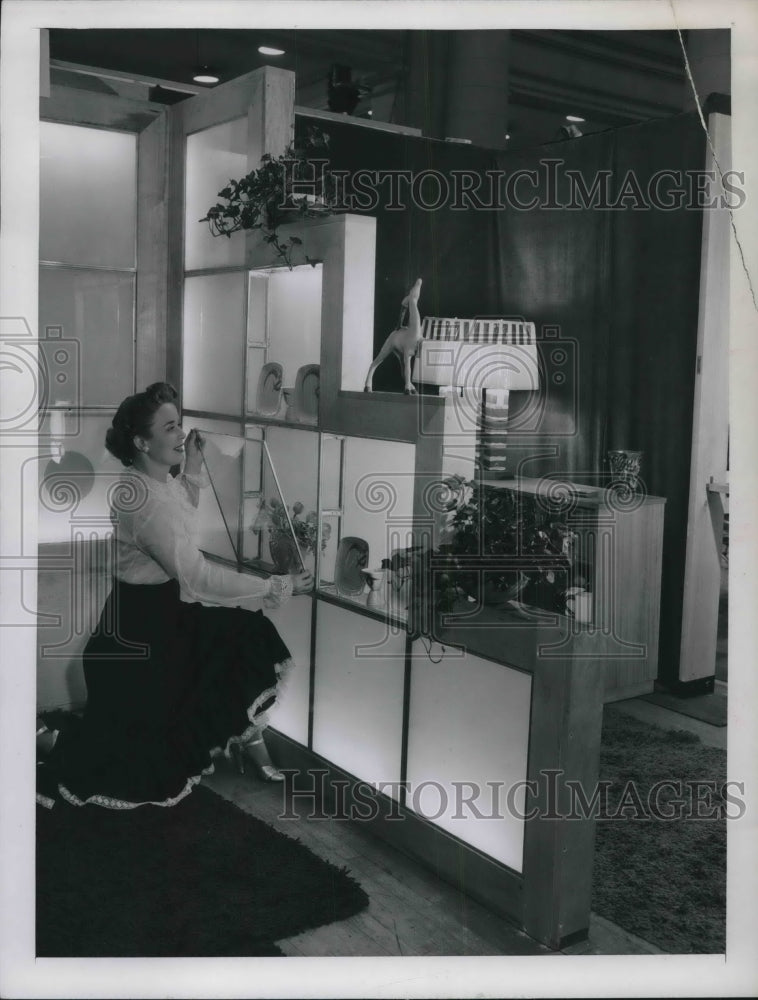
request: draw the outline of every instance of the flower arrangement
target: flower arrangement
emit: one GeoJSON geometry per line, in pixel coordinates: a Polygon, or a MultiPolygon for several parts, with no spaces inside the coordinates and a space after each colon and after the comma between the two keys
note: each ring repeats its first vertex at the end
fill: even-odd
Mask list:
{"type": "MultiPolygon", "coordinates": [[[[301,554],[316,553],[318,542],[318,514],[312,510],[303,518],[304,504],[299,500],[292,505],[289,521],[286,508],[277,497],[263,502],[251,530],[258,533],[266,528],[270,534],[269,544],[275,567],[282,572],[292,572],[301,569],[300,559],[294,545],[290,528],[290,522],[301,554]]],[[[327,522],[322,525],[321,551],[324,550],[331,534],[331,527],[327,522]]]]}
{"type": "MultiPolygon", "coordinates": [[[[311,126],[300,144],[291,143],[283,156],[274,157],[267,153],[261,157],[260,166],[238,180],[230,179],[229,183],[217,196],[223,200],[210,208],[200,222],[207,222],[212,235],[229,237],[238,231],[259,229],[278,257],[291,269],[293,251],[303,243],[296,235],[280,241],[277,227],[289,220],[294,209],[299,219],[336,211],[337,187],[335,179],[328,170],[328,151],[329,135],[311,126]],[[301,193],[307,188],[308,194],[301,193]]],[[[316,262],[306,255],[304,260],[314,266],[316,262]]]]}

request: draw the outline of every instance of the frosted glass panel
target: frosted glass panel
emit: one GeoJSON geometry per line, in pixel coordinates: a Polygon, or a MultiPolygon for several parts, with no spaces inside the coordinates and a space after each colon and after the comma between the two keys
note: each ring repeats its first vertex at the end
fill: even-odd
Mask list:
{"type": "Polygon", "coordinates": [[[336,510],[341,508],[341,489],[342,440],[325,434],[322,438],[321,479],[321,502],[322,510],[336,510]]]}
{"type": "Polygon", "coordinates": [[[49,122],[40,122],[40,260],[118,268],[135,268],[137,136],[131,134],[49,122]]]}
{"type": "Polygon", "coordinates": [[[313,606],[312,597],[301,596],[291,600],[279,609],[267,609],[265,613],[273,621],[289,650],[294,663],[293,669],[287,676],[276,704],[269,714],[271,725],[302,745],[307,745],[309,704],[311,619],[313,606]]]}
{"type": "Polygon", "coordinates": [[[254,491],[261,491],[261,442],[263,438],[263,429],[255,426],[247,426],[245,430],[244,490],[247,492],[254,491]]]}
{"type": "Polygon", "coordinates": [[[240,437],[240,426],[239,422],[232,420],[220,420],[199,416],[191,415],[187,415],[182,417],[182,425],[186,434],[193,428],[213,434],[222,435],[227,435],[235,437],[240,437]]]}
{"type": "MultiPolygon", "coordinates": [[[[256,561],[264,559],[263,544],[263,536],[261,532],[250,530],[258,521],[261,510],[261,499],[259,495],[255,497],[247,497],[243,498],[242,521],[241,554],[244,561],[256,561]]],[[[264,561],[270,561],[267,548],[264,561]]]]}
{"type": "Polygon", "coordinates": [[[508,809],[507,791],[526,779],[531,689],[531,676],[471,655],[445,654],[440,662],[430,662],[421,642],[414,643],[411,685],[407,774],[409,789],[407,804],[432,822],[517,871],[522,871],[524,820],[525,793],[522,786],[512,798],[516,809],[508,809]],[[496,818],[482,819],[462,799],[471,797],[480,814],[496,818]],[[468,784],[456,786],[452,783],[472,783],[482,791],[473,796],[468,784]],[[498,783],[494,789],[486,782],[498,783]]]}
{"type": "Polygon", "coordinates": [[[304,364],[316,364],[320,363],[322,265],[314,267],[307,265],[292,269],[281,269],[270,273],[268,289],[268,331],[269,347],[267,360],[278,362],[283,366],[284,386],[294,386],[298,369],[304,364]]]}
{"type": "Polygon", "coordinates": [[[35,505],[39,510],[39,543],[69,541],[74,530],[105,537],[112,532],[108,499],[109,492],[121,477],[125,467],[105,449],[105,435],[114,414],[83,414],[74,410],[49,412],[42,419],[39,437],[39,463],[29,462],[24,469],[23,489],[33,512],[35,505]]]}
{"type": "Polygon", "coordinates": [[[249,281],[248,306],[247,343],[252,344],[265,345],[267,337],[267,306],[268,284],[268,272],[251,272],[249,281]]]}
{"type": "Polygon", "coordinates": [[[252,491],[260,492],[261,487],[261,442],[263,438],[263,427],[245,427],[245,477],[244,486],[246,494],[252,491]]]}
{"type": "Polygon", "coordinates": [[[399,780],[401,755],[405,634],[389,634],[385,624],[320,601],[318,606],[317,625],[313,745],[315,752],[352,774],[372,784],[399,780]]]}
{"type": "MultiPolygon", "coordinates": [[[[291,537],[285,518],[272,517],[272,502],[285,504],[297,531],[297,522],[313,523],[313,540],[315,545],[316,480],[318,439],[313,433],[268,426],[264,435],[273,467],[262,449],[260,430],[248,427],[244,448],[244,480],[245,498],[243,507],[242,548],[245,558],[262,560],[265,569],[271,569],[274,562],[269,543],[280,522],[288,542],[291,537]],[[307,517],[313,512],[310,522],[307,517]]],[[[304,556],[309,569],[314,569],[315,551],[305,552],[304,556]]]]}
{"type": "Polygon", "coordinates": [[[218,193],[228,185],[230,179],[238,180],[247,174],[247,117],[242,117],[188,136],[186,148],[185,186],[185,269],[190,270],[243,263],[245,247],[244,234],[239,233],[229,237],[213,237],[206,223],[198,222],[206,215],[209,208],[219,202],[218,193]]]}
{"type": "Polygon", "coordinates": [[[185,282],[184,309],[183,366],[183,404],[186,408],[229,414],[239,413],[242,408],[243,374],[245,343],[245,305],[247,276],[245,271],[187,278],[185,282]]]}
{"type": "MultiPolygon", "coordinates": [[[[270,427],[266,429],[266,439],[271,457],[280,484],[282,501],[286,503],[292,516],[293,504],[301,503],[304,507],[298,516],[303,521],[309,513],[317,511],[318,438],[316,434],[305,431],[291,430],[286,428],[270,427]]],[[[267,499],[275,494],[275,485],[269,464],[264,462],[264,493],[267,499]]]]}
{"type": "Polygon", "coordinates": [[[340,540],[341,517],[337,516],[330,516],[322,515],[321,522],[322,541],[323,545],[320,558],[319,569],[319,585],[333,585],[335,580],[336,558],[340,540]]]}
{"type": "Polygon", "coordinates": [[[377,566],[397,548],[404,548],[412,544],[412,526],[415,453],[415,445],[387,441],[346,438],[345,444],[342,535],[362,537],[369,545],[369,566],[377,566]]]}
{"type": "Polygon", "coordinates": [[[199,513],[199,546],[204,552],[237,562],[240,502],[242,473],[242,453],[244,441],[240,436],[213,435],[206,432],[204,436],[203,455],[206,472],[210,480],[210,486],[200,490],[199,513]]]}
{"type": "Polygon", "coordinates": [[[42,332],[41,351],[48,365],[51,402],[66,401],[79,405],[117,405],[134,391],[134,275],[74,269],[42,267],[40,271],[39,292],[39,325],[42,332]]]}
{"type": "Polygon", "coordinates": [[[247,347],[246,354],[247,358],[246,379],[246,410],[247,414],[253,414],[257,411],[258,401],[258,392],[261,373],[265,360],[265,348],[259,347],[247,347]]]}

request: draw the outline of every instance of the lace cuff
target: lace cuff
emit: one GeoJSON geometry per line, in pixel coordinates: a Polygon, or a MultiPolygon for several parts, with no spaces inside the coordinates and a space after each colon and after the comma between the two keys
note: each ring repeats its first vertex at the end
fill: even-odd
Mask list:
{"type": "Polygon", "coordinates": [[[188,483],[199,488],[206,488],[209,484],[209,479],[207,471],[204,466],[198,474],[189,474],[185,472],[180,473],[181,477],[188,483]]]}
{"type": "Polygon", "coordinates": [[[209,484],[209,478],[204,468],[197,474],[190,474],[182,472],[177,477],[191,505],[195,508],[199,507],[200,490],[209,484]]]}
{"type": "Polygon", "coordinates": [[[292,578],[288,575],[274,575],[269,578],[270,590],[264,599],[264,606],[271,608],[279,607],[287,601],[292,595],[293,589],[292,578]]]}

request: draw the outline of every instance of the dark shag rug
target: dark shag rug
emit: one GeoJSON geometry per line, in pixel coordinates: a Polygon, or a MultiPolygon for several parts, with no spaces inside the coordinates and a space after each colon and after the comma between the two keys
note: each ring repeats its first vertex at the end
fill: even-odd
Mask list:
{"type": "Polygon", "coordinates": [[[74,807],[59,801],[52,810],[37,807],[37,952],[38,957],[267,956],[284,954],[273,942],[356,914],[368,905],[368,897],[350,875],[313,855],[305,846],[246,813],[202,786],[173,808],[146,806],[120,812],[94,806],[74,807]]]}
{"type": "Polygon", "coordinates": [[[614,816],[623,801],[625,818],[598,819],[597,825],[592,907],[595,912],[669,953],[724,953],[726,905],[726,815],[736,815],[739,807],[722,799],[726,774],[726,752],[703,745],[695,734],[665,730],[631,718],[612,706],[605,706],[599,779],[611,781],[608,816],[614,816]],[[656,810],[654,790],[657,782],[673,781],[674,787],[661,786],[656,810]],[[703,782],[699,789],[685,783],[703,782]],[[680,818],[658,818],[674,813],[680,818]]]}

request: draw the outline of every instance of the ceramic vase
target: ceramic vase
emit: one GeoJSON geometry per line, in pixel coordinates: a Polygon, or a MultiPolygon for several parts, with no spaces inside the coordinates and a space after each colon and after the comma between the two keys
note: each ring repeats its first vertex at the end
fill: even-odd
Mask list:
{"type": "Polygon", "coordinates": [[[626,484],[632,490],[636,491],[643,452],[621,449],[608,451],[607,456],[612,480],[626,484]]]}

